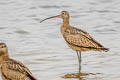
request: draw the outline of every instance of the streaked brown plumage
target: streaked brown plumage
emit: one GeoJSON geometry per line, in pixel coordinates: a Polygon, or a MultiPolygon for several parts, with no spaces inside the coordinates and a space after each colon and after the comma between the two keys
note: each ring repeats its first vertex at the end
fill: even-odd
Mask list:
{"type": "Polygon", "coordinates": [[[104,48],[104,46],[103,46],[90,36],[87,32],[80,29],[74,27],[69,24],[69,13],[66,11],[62,11],[60,15],[50,17],[45,19],[40,22],[42,22],[48,19],[55,18],[62,18],[63,20],[63,22],[61,26],[61,32],[63,36],[69,47],[76,51],[77,53],[79,64],[79,73],[81,70],[81,51],[91,51],[89,50],[98,51],[103,51],[107,52],[108,50],[108,48],[104,48]]]}
{"type": "Polygon", "coordinates": [[[69,46],[71,48],[76,51],[86,51],[90,50],[101,51],[107,51],[108,49],[103,47],[102,45],[95,40],[86,32],[80,29],[78,29],[69,25],[68,25],[67,29],[63,32],[63,36],[65,40],[69,46]]]}
{"type": "Polygon", "coordinates": [[[5,43],[0,43],[0,69],[1,75],[3,80],[38,80],[34,78],[32,74],[27,67],[25,67],[22,63],[17,61],[10,58],[9,59],[8,53],[8,49],[5,43]]]}

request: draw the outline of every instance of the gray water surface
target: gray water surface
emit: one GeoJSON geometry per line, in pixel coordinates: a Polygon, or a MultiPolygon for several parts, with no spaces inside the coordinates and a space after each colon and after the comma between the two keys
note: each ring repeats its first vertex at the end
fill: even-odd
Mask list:
{"type": "Polygon", "coordinates": [[[0,0],[0,40],[1,42],[5,42],[8,46],[10,55],[12,58],[22,62],[29,68],[35,77],[39,80],[79,80],[77,79],[73,79],[75,78],[69,79],[62,78],[60,77],[68,73],[74,73],[78,71],[78,64],[77,57],[76,53],[69,48],[66,44],[60,32],[60,25],[62,21],[61,19],[54,19],[48,20],[42,23],[38,23],[41,22],[39,21],[47,17],[57,15],[63,10],[66,10],[70,12],[71,17],[70,24],[78,28],[80,28],[88,32],[98,41],[106,47],[111,49],[110,50],[110,51],[106,53],[102,52],[82,52],[82,72],[87,73],[101,73],[101,74],[85,76],[82,80],[120,80],[120,46],[120,0],[0,0]]]}

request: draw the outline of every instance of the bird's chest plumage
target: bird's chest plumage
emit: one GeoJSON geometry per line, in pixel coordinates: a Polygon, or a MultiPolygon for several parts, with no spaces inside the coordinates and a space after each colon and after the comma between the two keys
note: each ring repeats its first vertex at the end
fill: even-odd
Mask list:
{"type": "Polygon", "coordinates": [[[70,32],[69,26],[71,25],[67,24],[62,24],[61,27],[61,33],[62,35],[67,34],[71,33],[70,32]]]}

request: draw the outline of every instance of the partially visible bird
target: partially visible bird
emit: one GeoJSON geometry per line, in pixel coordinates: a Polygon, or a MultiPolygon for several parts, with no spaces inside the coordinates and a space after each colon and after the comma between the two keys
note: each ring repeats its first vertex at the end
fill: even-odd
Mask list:
{"type": "Polygon", "coordinates": [[[17,61],[10,58],[9,58],[7,45],[4,43],[0,43],[0,69],[1,75],[3,80],[37,80],[32,74],[29,69],[22,64],[22,63],[17,61]]]}
{"type": "Polygon", "coordinates": [[[63,22],[61,26],[61,32],[65,40],[69,47],[73,49],[73,50],[77,52],[78,59],[79,63],[79,74],[81,71],[81,51],[91,51],[89,50],[98,51],[104,51],[106,52],[110,49],[106,48],[99,43],[94,39],[91,37],[93,36],[91,36],[85,31],[74,27],[70,25],[69,20],[70,16],[68,12],[66,11],[62,11],[60,15],[54,16],[44,19],[41,21],[39,22],[42,22],[48,19],[55,18],[62,18],[63,20],[63,22]]]}

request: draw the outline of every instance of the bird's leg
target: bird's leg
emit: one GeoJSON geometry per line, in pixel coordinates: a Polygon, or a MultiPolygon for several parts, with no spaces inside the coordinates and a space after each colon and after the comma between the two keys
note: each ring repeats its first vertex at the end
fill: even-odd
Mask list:
{"type": "Polygon", "coordinates": [[[79,67],[79,73],[81,73],[81,52],[77,51],[76,52],[78,57],[79,67]]]}
{"type": "Polygon", "coordinates": [[[79,73],[81,73],[81,63],[82,61],[81,56],[81,52],[79,50],[78,54],[79,52],[79,59],[80,57],[79,62],[79,73]]]}

